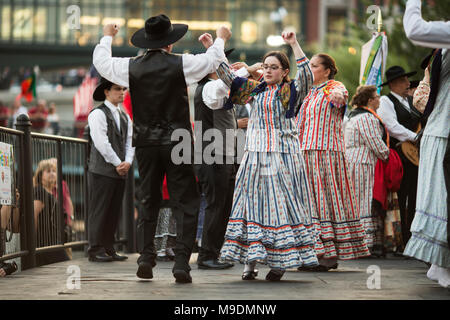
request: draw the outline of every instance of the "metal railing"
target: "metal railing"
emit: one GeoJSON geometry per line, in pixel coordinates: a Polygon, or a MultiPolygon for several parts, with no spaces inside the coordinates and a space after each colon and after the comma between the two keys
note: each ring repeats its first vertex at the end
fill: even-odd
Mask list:
{"type": "MultiPolygon", "coordinates": [[[[87,168],[89,147],[88,140],[34,133],[29,132],[31,124],[27,115],[22,115],[17,119],[16,130],[0,127],[0,141],[13,146],[12,159],[12,165],[11,190],[17,190],[19,201],[13,200],[10,211],[19,212],[20,219],[19,228],[20,242],[12,249],[0,251],[0,262],[21,257],[22,269],[36,267],[36,257],[49,252],[60,252],[64,249],[70,255],[70,248],[78,248],[85,249],[88,244],[88,201],[89,187],[87,181],[87,168]]],[[[135,244],[133,214],[134,177],[131,169],[123,201],[122,222],[116,235],[117,243],[125,245],[125,252],[134,252],[135,244]]],[[[11,231],[4,231],[5,227],[1,225],[3,233],[10,237],[11,231]]],[[[8,206],[3,206],[6,213],[8,206]]],[[[11,219],[9,214],[8,219],[11,225],[11,219]]]]}

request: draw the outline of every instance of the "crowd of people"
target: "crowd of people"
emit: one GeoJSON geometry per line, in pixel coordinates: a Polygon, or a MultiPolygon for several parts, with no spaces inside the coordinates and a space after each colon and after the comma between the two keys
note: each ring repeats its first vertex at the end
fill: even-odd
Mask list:
{"type": "Polygon", "coordinates": [[[21,114],[27,114],[31,121],[32,126],[30,131],[41,133],[57,135],[60,131],[59,118],[57,111],[56,104],[52,101],[47,108],[47,101],[43,99],[38,99],[35,105],[28,108],[24,105],[25,103],[23,98],[18,97],[14,101],[11,107],[9,107],[0,100],[0,126],[16,129],[17,117],[21,114]]]}
{"type": "Polygon", "coordinates": [[[421,22],[420,1],[409,1],[403,22],[410,40],[428,44],[435,49],[424,62],[425,76],[414,91],[408,78],[417,72],[406,72],[400,65],[386,69],[384,86],[389,87],[390,94],[380,97],[376,86],[364,85],[358,87],[351,101],[344,84],[334,79],[339,70],[332,56],[321,52],[307,58],[293,32],[282,32],[282,39],[291,47],[296,63],[292,67],[285,53],[278,51],[268,52],[259,63],[249,66],[243,62],[229,63],[224,45],[232,35],[227,27],[218,28],[215,41],[209,33],[198,38],[206,49],[206,53],[175,55],[171,53],[173,46],[187,31],[187,25],[172,24],[166,15],[151,17],[131,39],[132,44],[147,51],[134,58],[112,58],[111,43],[119,28],[111,23],[103,28],[104,36],[94,50],[93,64],[103,78],[94,93],[94,100],[103,102],[89,114],[89,136],[92,142],[89,164],[89,184],[93,190],[89,203],[89,260],[96,262],[122,261],[128,258],[115,252],[113,244],[126,177],[136,154],[139,172],[137,244],[139,253],[137,277],[151,280],[157,260],[174,259],[173,275],[177,283],[192,283],[189,261],[195,242],[202,193],[206,204],[197,264],[199,269],[224,269],[233,267],[236,262],[244,264],[242,280],[253,280],[258,276],[257,263],[267,264],[270,270],[264,279],[279,282],[287,269],[324,272],[338,268],[338,261],[386,255],[389,251],[399,256],[416,258],[430,265],[427,276],[444,287],[450,286],[450,260],[448,227],[449,149],[450,111],[449,91],[450,61],[448,37],[443,40],[442,34],[448,31],[448,22],[428,23],[427,28],[410,28],[410,24],[421,22]],[[190,154],[181,163],[174,160],[179,141],[171,141],[175,130],[184,130],[200,141],[200,163],[195,162],[194,142],[182,151],[190,154]],[[192,129],[187,96],[187,86],[195,84],[195,125],[192,129]],[[132,118],[119,109],[127,87],[131,96],[132,118]],[[245,144],[239,144],[239,136],[244,132],[245,144]],[[293,80],[288,76],[294,68],[296,72],[293,80]],[[231,130],[233,139],[226,139],[231,130]]]}

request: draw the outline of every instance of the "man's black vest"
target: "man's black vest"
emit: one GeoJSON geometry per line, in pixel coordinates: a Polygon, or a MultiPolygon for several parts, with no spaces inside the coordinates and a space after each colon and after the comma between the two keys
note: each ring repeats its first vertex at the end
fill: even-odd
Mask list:
{"type": "MultiPolygon", "coordinates": [[[[93,110],[100,109],[105,113],[107,124],[107,132],[108,140],[117,155],[121,161],[125,161],[126,151],[126,143],[128,131],[128,119],[121,111],[120,116],[120,132],[112,114],[108,107],[104,103],[93,110]]],[[[89,162],[89,171],[93,173],[113,178],[121,179],[125,179],[127,176],[120,176],[117,172],[115,166],[106,162],[101,154],[91,142],[89,162]]]]}
{"type": "MultiPolygon", "coordinates": [[[[214,128],[214,119],[213,110],[209,108],[204,104],[202,95],[203,89],[205,85],[210,80],[206,77],[199,82],[195,92],[194,99],[194,117],[195,121],[201,121],[201,136],[199,136],[200,133],[196,134],[197,138],[204,138],[203,137],[205,132],[209,129],[214,128]]],[[[202,139],[202,148],[201,152],[203,152],[206,146],[208,146],[212,141],[206,141],[202,139]]],[[[199,130],[197,126],[194,130],[199,130]]]]}
{"type": "Polygon", "coordinates": [[[130,59],[129,66],[129,87],[133,112],[133,146],[138,147],[157,145],[167,145],[175,143],[171,141],[171,136],[174,130],[182,128],[188,130],[192,136],[192,130],[190,119],[187,87],[183,70],[182,56],[168,53],[162,50],[149,50],[146,54],[130,59]]]}
{"type": "MultiPolygon", "coordinates": [[[[411,111],[408,111],[404,105],[394,96],[390,92],[387,96],[393,103],[397,117],[397,121],[403,126],[411,131],[416,132],[419,122],[420,124],[421,114],[413,105],[412,102],[412,97],[408,97],[408,103],[411,111]]],[[[391,137],[391,145],[394,146],[399,142],[396,138],[391,137]]]]}

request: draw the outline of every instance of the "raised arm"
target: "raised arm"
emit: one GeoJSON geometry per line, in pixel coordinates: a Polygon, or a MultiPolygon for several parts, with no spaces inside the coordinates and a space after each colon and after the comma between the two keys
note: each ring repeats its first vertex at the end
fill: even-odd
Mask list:
{"type": "Polygon", "coordinates": [[[225,42],[231,37],[231,32],[227,27],[223,26],[216,31],[217,38],[211,46],[209,37],[202,35],[198,40],[206,47],[205,43],[210,45],[205,53],[193,55],[191,54],[183,54],[183,68],[186,84],[189,86],[199,81],[209,74],[215,72],[219,65],[221,63],[226,60],[224,49],[225,42]]]}
{"type": "Polygon", "coordinates": [[[111,48],[113,37],[117,34],[119,27],[113,24],[109,24],[104,27],[103,31],[104,35],[97,46],[95,48],[93,54],[93,64],[101,76],[114,83],[125,87],[129,87],[129,58],[113,58],[111,48]]]}
{"type": "Polygon", "coordinates": [[[450,21],[434,21],[428,22],[423,19],[421,13],[421,0],[408,0],[403,20],[404,29],[407,37],[415,44],[417,45],[434,48],[450,48],[450,21]]]}
{"type": "Polygon", "coordinates": [[[309,92],[313,83],[313,75],[310,69],[309,65],[309,61],[305,55],[298,42],[296,36],[295,32],[283,32],[282,35],[284,41],[291,46],[296,60],[297,72],[295,78],[295,85],[297,93],[297,97],[299,101],[303,100],[309,92]]]}

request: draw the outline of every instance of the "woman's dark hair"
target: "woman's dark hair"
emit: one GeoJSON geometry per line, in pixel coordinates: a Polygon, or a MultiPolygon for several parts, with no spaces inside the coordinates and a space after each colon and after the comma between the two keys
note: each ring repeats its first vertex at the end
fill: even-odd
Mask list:
{"type": "Polygon", "coordinates": [[[369,99],[374,97],[373,96],[374,92],[378,91],[377,90],[376,86],[372,85],[363,85],[358,87],[355,94],[352,99],[351,104],[351,105],[355,105],[358,107],[367,106],[369,99]]]}
{"type": "MultiPolygon", "coordinates": [[[[280,51],[273,51],[266,53],[263,58],[262,60],[263,64],[267,58],[271,56],[275,57],[279,61],[281,65],[283,70],[290,69],[290,66],[289,59],[286,54],[280,51]]],[[[289,74],[288,74],[283,78],[283,82],[290,82],[289,74]]]]}
{"type": "Polygon", "coordinates": [[[321,59],[321,64],[325,67],[323,68],[331,70],[330,71],[330,75],[329,73],[328,79],[334,79],[336,74],[338,73],[338,69],[337,69],[335,61],[330,55],[324,53],[320,53],[313,56],[318,57],[321,59]]]}

